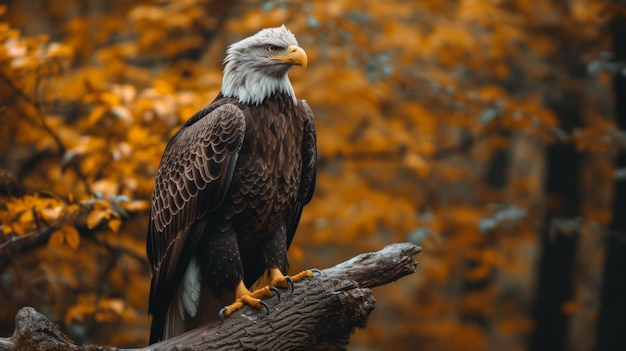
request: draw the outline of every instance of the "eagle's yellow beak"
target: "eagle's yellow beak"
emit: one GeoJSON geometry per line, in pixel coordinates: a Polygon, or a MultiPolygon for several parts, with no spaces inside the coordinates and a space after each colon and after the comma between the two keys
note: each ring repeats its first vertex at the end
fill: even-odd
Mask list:
{"type": "Polygon", "coordinates": [[[269,56],[268,59],[272,60],[276,60],[284,63],[306,67],[307,65],[307,56],[305,51],[301,47],[294,45],[292,45],[287,48],[287,53],[281,55],[269,56]]]}

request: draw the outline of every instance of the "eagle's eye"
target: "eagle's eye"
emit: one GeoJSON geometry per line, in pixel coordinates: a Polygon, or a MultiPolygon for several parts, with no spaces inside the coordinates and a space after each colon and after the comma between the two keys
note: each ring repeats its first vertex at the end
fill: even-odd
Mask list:
{"type": "Polygon", "coordinates": [[[270,44],[269,44],[265,46],[265,49],[269,52],[273,52],[277,50],[278,49],[277,46],[270,44]]]}

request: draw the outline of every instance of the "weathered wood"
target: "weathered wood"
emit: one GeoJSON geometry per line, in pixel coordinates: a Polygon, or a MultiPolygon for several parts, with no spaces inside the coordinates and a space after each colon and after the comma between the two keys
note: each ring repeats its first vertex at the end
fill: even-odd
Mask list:
{"type": "Polygon", "coordinates": [[[361,254],[347,261],[340,263],[333,267],[323,270],[323,273],[328,277],[356,281],[362,287],[371,288],[387,284],[399,279],[404,276],[415,272],[418,263],[411,257],[421,251],[421,247],[415,245],[410,243],[395,243],[387,246],[380,251],[361,254]]]}
{"type": "MultiPolygon", "coordinates": [[[[410,243],[391,244],[378,252],[362,254],[326,270],[314,277],[295,284],[293,292],[281,289],[280,295],[264,300],[268,307],[268,311],[245,307],[224,321],[212,323],[177,337],[139,349],[143,351],[198,350],[344,350],[354,329],[365,327],[367,319],[374,308],[375,301],[369,288],[389,283],[415,271],[417,263],[412,257],[422,249],[410,243]]],[[[16,317],[16,327],[13,336],[0,339],[0,350],[119,350],[113,347],[90,345],[75,345],[52,323],[32,308],[27,307],[20,310],[16,317]]]]}

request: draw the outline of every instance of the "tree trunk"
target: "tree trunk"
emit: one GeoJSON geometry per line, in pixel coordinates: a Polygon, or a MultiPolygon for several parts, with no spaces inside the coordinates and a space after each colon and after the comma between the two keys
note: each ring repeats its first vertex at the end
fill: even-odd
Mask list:
{"type": "MultiPolygon", "coordinates": [[[[626,180],[621,177],[615,182],[613,206],[612,210],[613,216],[612,221],[609,227],[608,246],[604,271],[602,301],[597,328],[597,335],[596,350],[626,350],[626,279],[624,279],[624,273],[626,266],[626,180]]],[[[626,130],[626,78],[622,72],[615,72],[613,83],[616,119],[622,133],[626,130]]],[[[622,14],[613,21],[613,39],[616,62],[626,62],[626,17],[622,14]]],[[[623,147],[618,156],[616,168],[621,172],[626,169],[626,154],[623,147]]]]}
{"type": "MultiPolygon", "coordinates": [[[[538,350],[563,351],[567,349],[567,319],[564,310],[565,303],[572,299],[573,293],[572,275],[576,246],[580,225],[577,219],[580,214],[580,173],[581,157],[573,144],[553,144],[548,147],[546,163],[547,178],[546,183],[546,191],[547,211],[545,215],[541,235],[541,261],[539,265],[539,277],[534,309],[535,328],[530,341],[530,350],[538,350]]],[[[582,120],[580,105],[581,98],[576,92],[564,90],[550,92],[547,103],[556,113],[563,129],[569,132],[581,126],[582,120]]]]}
{"type": "MultiPolygon", "coordinates": [[[[283,290],[280,295],[264,300],[268,307],[268,311],[245,307],[222,322],[215,322],[191,331],[177,337],[139,349],[144,351],[187,350],[345,350],[351,335],[356,328],[363,328],[374,307],[375,300],[371,294],[371,288],[389,283],[414,272],[418,263],[411,257],[422,249],[410,243],[391,244],[379,252],[362,254],[331,268],[324,270],[314,278],[304,280],[294,285],[293,291],[283,290]]],[[[68,350],[117,350],[116,348],[93,345],[75,345],[52,323],[32,308],[20,309],[16,317],[16,328],[12,337],[0,339],[0,351],[41,349],[68,350]]]]}
{"type": "Polygon", "coordinates": [[[546,149],[545,144],[530,136],[519,132],[512,138],[506,194],[506,203],[515,205],[526,210],[527,223],[520,225],[514,233],[500,232],[495,236],[492,248],[507,257],[506,265],[494,271],[492,288],[497,292],[491,325],[488,331],[487,351],[512,350],[522,350],[526,348],[530,332],[531,313],[537,280],[536,276],[539,251],[539,238],[536,234],[540,229],[540,223],[534,218],[540,218],[543,214],[541,209],[545,202],[543,180],[544,182],[546,149]],[[510,328],[508,332],[502,332],[502,326],[517,324],[518,328],[510,328]],[[527,269],[509,269],[504,267],[529,267],[527,269]],[[523,225],[530,226],[527,230],[523,225]]]}

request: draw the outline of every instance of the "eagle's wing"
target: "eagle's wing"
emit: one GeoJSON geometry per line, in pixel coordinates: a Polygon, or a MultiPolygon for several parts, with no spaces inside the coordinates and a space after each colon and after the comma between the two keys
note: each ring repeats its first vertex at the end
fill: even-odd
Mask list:
{"type": "Polygon", "coordinates": [[[299,111],[304,117],[303,139],[301,148],[302,152],[302,166],[300,186],[297,201],[291,209],[286,219],[287,239],[287,249],[293,240],[302,212],[303,206],[309,203],[313,195],[316,179],[317,165],[316,133],[314,116],[312,110],[304,100],[299,100],[298,105],[299,111]]]}
{"type": "Polygon", "coordinates": [[[147,241],[147,253],[152,269],[152,278],[149,307],[149,312],[154,315],[153,327],[161,323],[158,319],[163,316],[177,288],[192,257],[192,253],[205,229],[196,226],[206,226],[206,221],[200,220],[220,205],[226,195],[243,141],[245,132],[245,115],[236,105],[214,103],[196,114],[176,133],[166,148],[157,173],[152,197],[151,212],[147,241]]]}

